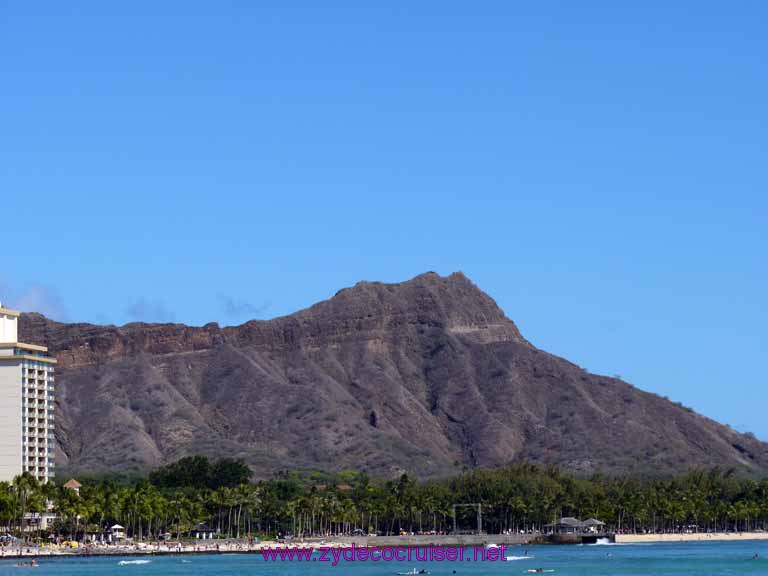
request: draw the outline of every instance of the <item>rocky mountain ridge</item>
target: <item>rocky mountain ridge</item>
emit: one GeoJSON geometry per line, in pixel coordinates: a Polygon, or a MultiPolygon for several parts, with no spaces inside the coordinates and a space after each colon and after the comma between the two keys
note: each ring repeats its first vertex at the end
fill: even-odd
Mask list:
{"type": "Polygon", "coordinates": [[[444,278],[430,272],[399,284],[364,282],[340,291],[332,298],[289,316],[222,328],[213,323],[197,328],[178,324],[129,324],[121,327],[57,323],[34,313],[21,315],[21,339],[48,346],[58,359],[57,436],[61,466],[66,471],[143,470],[191,453],[244,457],[261,476],[287,468],[327,469],[364,468],[376,474],[391,475],[407,470],[422,476],[452,474],[467,466],[497,466],[519,460],[558,464],[577,472],[668,474],[696,466],[734,467],[752,473],[768,472],[768,446],[657,396],[640,391],[622,381],[589,373],[530,344],[490,297],[459,272],[444,278]]]}

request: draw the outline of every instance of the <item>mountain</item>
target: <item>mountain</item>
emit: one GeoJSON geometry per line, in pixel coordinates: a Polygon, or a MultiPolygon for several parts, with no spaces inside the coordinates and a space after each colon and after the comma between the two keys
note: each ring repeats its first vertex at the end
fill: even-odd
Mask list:
{"type": "Polygon", "coordinates": [[[734,467],[753,473],[768,472],[768,445],[617,379],[592,374],[529,343],[491,298],[460,273],[444,277],[430,272],[396,285],[365,281],[305,310],[284,317],[232,327],[132,323],[121,327],[58,323],[37,314],[21,315],[21,340],[46,345],[57,357],[57,435],[60,467],[67,471],[146,470],[190,453],[244,457],[260,477],[287,468],[335,470],[357,468],[388,476],[407,470],[423,477],[455,473],[465,467],[493,467],[519,460],[557,464],[577,472],[669,474],[700,465],[734,467]]]}

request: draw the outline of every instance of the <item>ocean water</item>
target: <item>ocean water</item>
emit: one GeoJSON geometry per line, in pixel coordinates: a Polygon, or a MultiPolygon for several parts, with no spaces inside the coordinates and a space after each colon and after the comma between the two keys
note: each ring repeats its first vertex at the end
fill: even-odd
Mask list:
{"type": "MultiPolygon", "coordinates": [[[[312,561],[265,561],[260,554],[106,557],[42,559],[38,568],[17,568],[15,559],[0,560],[0,576],[17,576],[31,570],[37,575],[78,576],[98,575],[119,576],[238,576],[251,574],[269,576],[329,575],[390,576],[415,568],[425,568],[435,575],[496,575],[529,574],[528,570],[542,568],[548,573],[563,575],[659,575],[676,576],[699,575],[768,575],[768,542],[707,543],[569,546],[527,546],[529,558],[500,562],[372,562],[368,561],[340,562],[335,566],[314,556],[312,561]],[[751,559],[759,553],[760,559],[751,559]]],[[[523,548],[515,547],[505,553],[511,557],[523,557],[523,548]]]]}

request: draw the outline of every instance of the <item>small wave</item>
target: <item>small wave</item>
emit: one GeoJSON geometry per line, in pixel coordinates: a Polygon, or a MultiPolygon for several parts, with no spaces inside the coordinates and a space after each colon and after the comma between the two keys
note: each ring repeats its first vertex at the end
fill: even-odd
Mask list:
{"type": "Polygon", "coordinates": [[[576,546],[589,546],[587,547],[596,546],[633,546],[631,547],[640,546],[651,546],[655,543],[645,543],[647,542],[639,543],[633,543],[635,542],[627,543],[621,543],[613,542],[606,538],[600,539],[597,542],[589,544],[580,544],[576,546]]]}
{"type": "Polygon", "coordinates": [[[505,556],[506,561],[513,561],[526,560],[534,558],[534,556],[505,556]]]}
{"type": "Polygon", "coordinates": [[[142,565],[147,564],[151,562],[151,560],[123,560],[118,562],[118,565],[142,565]]]}

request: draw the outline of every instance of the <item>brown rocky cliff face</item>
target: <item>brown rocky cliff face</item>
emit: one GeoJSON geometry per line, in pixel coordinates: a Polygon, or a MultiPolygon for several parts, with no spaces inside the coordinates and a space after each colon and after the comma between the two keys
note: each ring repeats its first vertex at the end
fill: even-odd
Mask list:
{"type": "Polygon", "coordinates": [[[223,335],[217,324],[211,324],[198,328],[175,324],[164,324],[160,325],[139,323],[129,324],[120,328],[112,326],[98,326],[87,324],[64,324],[49,320],[38,314],[23,314],[21,322],[21,332],[29,342],[48,346],[51,351],[55,353],[61,369],[75,369],[119,359],[141,353],[156,354],[178,353],[212,348],[223,342],[223,335]]]}
{"type": "Polygon", "coordinates": [[[753,472],[768,470],[766,445],[623,382],[594,375],[531,346],[494,302],[460,273],[444,278],[430,272],[401,284],[361,283],[296,314],[268,321],[253,321],[237,327],[132,324],[121,327],[57,323],[35,314],[22,315],[21,330],[25,341],[47,345],[58,356],[58,437],[63,465],[71,470],[146,469],[184,454],[199,453],[245,457],[261,475],[291,467],[334,469],[360,467],[385,475],[407,470],[423,475],[452,473],[464,466],[495,466],[520,459],[559,464],[578,471],[673,472],[695,465],[735,466],[753,472]]]}

